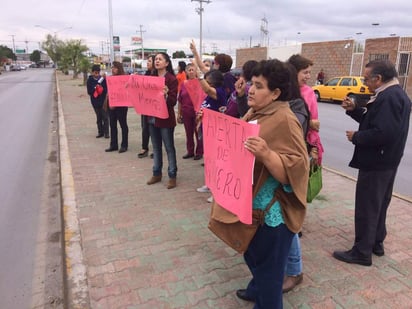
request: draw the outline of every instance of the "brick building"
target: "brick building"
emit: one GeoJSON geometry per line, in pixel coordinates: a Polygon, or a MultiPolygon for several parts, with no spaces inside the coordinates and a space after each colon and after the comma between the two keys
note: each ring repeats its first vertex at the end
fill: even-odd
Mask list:
{"type": "MultiPolygon", "coordinates": [[[[388,60],[394,63],[399,74],[399,80],[402,86],[411,98],[412,96],[412,70],[411,66],[412,48],[412,37],[386,37],[380,38],[366,39],[364,43],[350,39],[346,40],[308,43],[303,43],[300,47],[300,51],[295,49],[297,53],[300,53],[314,62],[312,69],[312,76],[309,84],[315,84],[315,80],[318,72],[323,69],[326,81],[332,77],[344,75],[362,75],[363,69],[367,62],[377,59],[381,59],[388,60]]],[[[265,47],[250,48],[240,49],[236,51],[236,67],[241,67],[245,61],[252,59],[259,60],[273,58],[277,58],[281,60],[285,60],[285,49],[279,48],[269,50],[265,47]]]]}

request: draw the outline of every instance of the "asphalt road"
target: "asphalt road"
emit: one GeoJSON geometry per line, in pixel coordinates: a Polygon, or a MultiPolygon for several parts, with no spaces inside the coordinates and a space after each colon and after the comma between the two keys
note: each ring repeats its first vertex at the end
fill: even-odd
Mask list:
{"type": "MultiPolygon", "coordinates": [[[[57,158],[51,156],[50,151],[54,95],[54,71],[50,69],[31,69],[26,71],[16,72],[10,72],[0,75],[0,107],[2,111],[0,115],[0,130],[1,134],[0,145],[0,251],[0,308],[33,308],[33,295],[39,294],[36,299],[36,305],[48,300],[40,293],[46,286],[45,274],[49,259],[45,257],[49,252],[46,245],[50,229],[48,223],[50,219],[48,209],[51,201],[58,202],[56,198],[45,197],[59,186],[54,179],[54,188],[49,185],[50,163],[57,164],[57,158]]],[[[54,236],[54,241],[61,239],[58,231],[54,236]]],[[[53,174],[58,180],[58,174],[54,169],[53,174]]],[[[61,282],[54,284],[61,289],[61,282]]],[[[50,299],[50,303],[57,303],[54,299],[50,299]]],[[[55,222],[60,225],[59,219],[55,222]]],[[[56,254],[61,257],[61,253],[56,254]]]]}
{"type": "MultiPolygon", "coordinates": [[[[353,144],[348,141],[345,134],[345,130],[352,130],[356,131],[358,128],[358,123],[348,116],[338,103],[332,103],[320,102],[318,105],[319,113],[319,117],[321,124],[320,133],[322,143],[325,149],[323,164],[326,166],[339,171],[352,177],[356,178],[358,170],[348,166],[349,161],[351,160],[354,148],[353,144]]],[[[406,197],[412,200],[412,186],[408,183],[412,177],[412,124],[410,124],[409,133],[404,155],[400,164],[395,182],[394,192],[406,197]]]]}

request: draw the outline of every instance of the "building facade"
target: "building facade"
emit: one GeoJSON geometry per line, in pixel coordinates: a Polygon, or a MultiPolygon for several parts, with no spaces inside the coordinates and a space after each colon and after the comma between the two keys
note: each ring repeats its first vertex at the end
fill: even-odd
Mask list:
{"type": "Polygon", "coordinates": [[[245,61],[254,59],[258,61],[263,59],[276,58],[282,60],[286,60],[285,52],[290,54],[299,53],[314,62],[312,69],[312,75],[309,84],[315,85],[317,73],[322,69],[325,74],[325,81],[336,76],[349,75],[361,76],[365,66],[369,61],[379,59],[388,60],[395,64],[399,77],[400,84],[410,97],[412,97],[412,71],[411,67],[412,47],[412,37],[387,37],[381,38],[366,39],[363,43],[352,39],[344,40],[308,43],[304,43],[298,48],[294,48],[290,49],[290,47],[271,49],[269,50],[265,47],[261,47],[240,49],[236,51],[237,58],[236,67],[241,67],[245,61]]]}

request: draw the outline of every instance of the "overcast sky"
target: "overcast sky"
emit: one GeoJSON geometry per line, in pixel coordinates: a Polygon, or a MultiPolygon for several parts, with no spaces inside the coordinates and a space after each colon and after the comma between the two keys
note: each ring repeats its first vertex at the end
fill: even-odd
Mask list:
{"type": "MultiPolygon", "coordinates": [[[[412,36],[412,0],[379,1],[375,0],[345,1],[294,0],[213,0],[209,4],[203,3],[203,52],[220,52],[234,54],[237,48],[253,46],[260,44],[262,19],[266,18],[268,34],[266,38],[270,46],[280,46],[301,43],[337,40],[351,38],[359,40],[376,37],[385,37],[395,34],[399,36],[412,36]]],[[[38,1],[20,0],[2,1],[0,23],[0,44],[13,48],[13,37],[16,49],[26,49],[30,52],[39,48],[39,42],[44,41],[46,34],[55,32],[60,39],[80,39],[95,53],[107,52],[107,42],[109,38],[109,1],[85,0],[42,0],[38,1]]],[[[192,38],[199,44],[200,18],[195,9],[199,7],[199,0],[112,0],[113,34],[119,36],[122,51],[130,48],[131,36],[140,36],[140,26],[142,24],[144,48],[167,48],[169,55],[178,49],[189,53],[189,43],[192,38]]]]}

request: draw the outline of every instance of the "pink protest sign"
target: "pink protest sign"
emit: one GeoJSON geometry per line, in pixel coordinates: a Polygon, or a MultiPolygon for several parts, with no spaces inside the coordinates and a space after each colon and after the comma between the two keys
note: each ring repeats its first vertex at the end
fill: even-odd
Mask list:
{"type": "Polygon", "coordinates": [[[164,77],[151,76],[135,75],[131,75],[131,78],[129,82],[127,87],[131,101],[134,107],[136,112],[139,114],[158,117],[159,118],[165,119],[169,117],[166,102],[164,95],[164,91],[165,81],[164,77]]]}
{"type": "Polygon", "coordinates": [[[207,95],[206,94],[203,90],[198,79],[194,79],[190,80],[187,80],[184,84],[184,85],[187,90],[193,104],[194,108],[196,112],[200,110],[200,107],[207,95]]]}
{"type": "Polygon", "coordinates": [[[258,136],[260,126],[256,124],[251,124],[233,117],[207,109],[203,110],[202,130],[204,145],[205,183],[210,189],[216,202],[229,211],[237,215],[240,221],[247,224],[252,224],[252,186],[254,157],[244,146],[244,141],[251,136],[258,136]]]}
{"type": "Polygon", "coordinates": [[[153,116],[164,119],[168,118],[168,112],[164,95],[164,88],[165,82],[163,77],[135,75],[119,75],[117,76],[108,76],[107,79],[109,102],[110,106],[133,106],[136,112],[144,115],[153,116]]]}
{"type": "Polygon", "coordinates": [[[132,106],[126,86],[130,78],[130,75],[118,75],[116,76],[107,76],[106,78],[108,90],[108,95],[109,103],[111,107],[132,106]]]}

